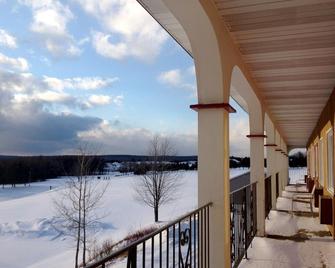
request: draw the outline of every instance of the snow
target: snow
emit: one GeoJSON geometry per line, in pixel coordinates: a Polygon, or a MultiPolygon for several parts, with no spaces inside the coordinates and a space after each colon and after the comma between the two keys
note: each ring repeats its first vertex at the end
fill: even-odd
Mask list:
{"type": "MultiPolygon", "coordinates": [[[[19,186],[15,188],[8,187],[0,190],[0,257],[0,267],[12,268],[25,267],[35,268],[42,267],[68,267],[73,266],[73,255],[72,240],[58,235],[53,226],[57,221],[53,207],[53,200],[58,197],[67,178],[62,178],[55,180],[48,180],[44,182],[32,183],[30,187],[19,186]],[[52,184],[52,190],[48,189],[52,184]]],[[[134,187],[137,176],[130,175],[126,176],[109,176],[110,180],[95,180],[103,187],[108,187],[104,199],[104,208],[100,208],[108,215],[101,221],[101,227],[97,231],[97,236],[100,242],[106,239],[118,241],[131,232],[152,224],[153,220],[153,210],[135,199],[134,187]]],[[[160,213],[160,220],[168,221],[197,207],[197,171],[180,172],[183,185],[177,199],[173,202],[163,207],[160,213]]]]}
{"type": "MultiPolygon", "coordinates": [[[[306,191],[306,186],[302,186],[288,185],[283,192],[283,197],[279,197],[277,201],[277,210],[271,210],[268,219],[266,219],[266,233],[268,237],[255,237],[251,246],[248,250],[248,259],[243,259],[239,267],[257,268],[278,267],[288,268],[291,267],[297,268],[310,267],[335,267],[335,258],[333,253],[335,250],[335,244],[326,225],[319,224],[319,218],[312,215],[310,211],[309,204],[303,203],[295,203],[294,210],[305,213],[291,213],[291,198],[294,191],[306,191]]],[[[290,169],[290,183],[302,183],[306,168],[290,169]]],[[[318,212],[318,208],[313,208],[313,212],[318,212]]]]}
{"type": "MultiPolygon", "coordinates": [[[[53,206],[53,200],[59,198],[67,177],[30,184],[27,188],[22,185],[12,188],[8,186],[4,189],[0,188],[0,268],[19,268],[23,267],[34,268],[40,268],[44,267],[53,268],[72,267],[74,252],[72,239],[59,236],[53,227],[57,220],[53,206]]],[[[96,234],[99,242],[109,239],[118,241],[131,232],[153,224],[153,213],[152,209],[137,201],[135,197],[134,187],[137,177],[133,175],[122,176],[118,173],[114,172],[107,176],[108,180],[96,180],[102,188],[108,186],[104,201],[104,207],[100,210],[108,215],[101,222],[96,234]]],[[[197,207],[197,171],[180,172],[183,183],[177,199],[161,209],[160,214],[160,221],[167,222],[197,207]]],[[[249,171],[248,169],[230,169],[230,176],[233,178],[249,171]]]]}

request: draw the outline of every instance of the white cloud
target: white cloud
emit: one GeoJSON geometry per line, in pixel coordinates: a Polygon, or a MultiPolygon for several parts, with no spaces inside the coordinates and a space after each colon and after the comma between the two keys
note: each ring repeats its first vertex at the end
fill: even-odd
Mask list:
{"type": "Polygon", "coordinates": [[[16,38],[8,33],[6,30],[2,29],[0,29],[0,46],[3,46],[9,48],[17,48],[17,45],[16,38]]]}
{"type": "Polygon", "coordinates": [[[187,71],[190,75],[195,76],[196,72],[195,71],[195,66],[193,65],[191,66],[188,68],[187,67],[187,71]]]}
{"type": "Polygon", "coordinates": [[[33,94],[24,94],[18,93],[20,94],[15,94],[14,97],[13,103],[21,104],[33,101],[38,101],[50,103],[65,103],[72,100],[75,99],[68,94],[60,92],[56,92],[48,90],[47,91],[41,92],[37,91],[32,93],[33,94]]]}
{"type": "Polygon", "coordinates": [[[90,38],[89,37],[85,37],[83,38],[78,41],[78,45],[81,46],[85,44],[90,42],[90,38]]]}
{"type": "Polygon", "coordinates": [[[34,104],[37,107],[49,108],[55,111],[74,109],[72,108],[87,109],[99,106],[112,104],[118,106],[122,104],[123,99],[122,95],[115,96],[99,95],[90,95],[74,92],[70,93],[65,90],[73,88],[76,89],[99,89],[111,85],[115,80],[115,78],[79,77],[74,78],[62,79],[46,77],[42,78],[36,77],[30,73],[18,73],[6,71],[0,69],[0,92],[1,96],[0,107],[0,113],[10,113],[10,109],[8,109],[8,105],[11,105],[11,109],[18,110],[23,110],[27,107],[34,104]],[[6,105],[1,105],[3,100],[6,105]]]}
{"type": "Polygon", "coordinates": [[[69,8],[57,0],[21,0],[20,2],[32,9],[33,20],[30,26],[31,31],[37,35],[46,48],[52,55],[57,57],[62,56],[78,56],[82,51],[77,46],[73,36],[68,33],[67,26],[68,22],[74,18],[74,16],[69,8]]]}
{"type": "Polygon", "coordinates": [[[72,78],[60,79],[58,78],[45,76],[44,78],[44,82],[48,84],[49,87],[53,89],[58,91],[66,89],[75,89],[90,90],[94,90],[108,87],[119,80],[117,77],[110,78],[94,77],[76,77],[72,78]]]}
{"type": "Polygon", "coordinates": [[[185,70],[178,69],[174,69],[162,72],[158,75],[158,81],[162,83],[173,87],[186,89],[195,92],[196,88],[194,84],[187,81],[191,80],[189,79],[194,80],[194,75],[192,72],[192,67],[189,68],[185,70]]]}
{"type": "Polygon", "coordinates": [[[230,128],[229,138],[230,142],[230,155],[237,156],[249,156],[250,154],[250,140],[245,136],[249,134],[249,119],[247,115],[239,114],[233,114],[230,119],[230,124],[229,122],[230,128]]]}
{"type": "MultiPolygon", "coordinates": [[[[149,143],[152,138],[156,133],[144,128],[138,128],[122,127],[122,125],[119,121],[114,123],[106,120],[103,120],[98,126],[93,129],[82,131],[77,134],[81,141],[103,145],[107,153],[120,154],[146,154],[149,143]]],[[[184,155],[193,155],[197,154],[197,139],[196,135],[192,135],[164,133],[160,133],[161,136],[168,137],[177,150],[177,154],[184,155]]]]}
{"type": "Polygon", "coordinates": [[[107,95],[91,95],[87,98],[89,99],[85,102],[83,102],[82,106],[84,109],[91,108],[99,106],[103,106],[111,104],[114,104],[118,106],[122,105],[123,97],[122,95],[116,96],[115,97],[107,95]]]}
{"type": "Polygon", "coordinates": [[[0,53],[0,65],[7,67],[7,68],[16,70],[21,71],[26,71],[29,69],[29,65],[26,59],[24,58],[19,57],[17,58],[12,58],[0,53]]]}
{"type": "Polygon", "coordinates": [[[118,43],[114,44],[109,41],[110,35],[99,32],[93,32],[92,35],[92,44],[95,49],[97,53],[105,57],[116,59],[121,59],[127,56],[128,51],[126,50],[128,49],[126,44],[124,43],[118,43]]]}
{"type": "Polygon", "coordinates": [[[174,69],[172,70],[166,71],[161,73],[158,78],[158,79],[160,82],[174,86],[180,86],[182,83],[182,78],[180,69],[174,69]]]}
{"type": "Polygon", "coordinates": [[[111,103],[112,101],[112,97],[107,95],[91,95],[88,100],[88,102],[94,105],[106,105],[111,103]]]}
{"type": "Polygon", "coordinates": [[[92,43],[97,53],[105,57],[116,59],[122,59],[126,57],[135,57],[147,61],[153,60],[159,53],[162,46],[167,39],[168,35],[161,27],[140,5],[136,0],[106,0],[102,1],[80,0],[76,0],[86,12],[96,18],[103,27],[103,31],[92,31],[92,43]]]}

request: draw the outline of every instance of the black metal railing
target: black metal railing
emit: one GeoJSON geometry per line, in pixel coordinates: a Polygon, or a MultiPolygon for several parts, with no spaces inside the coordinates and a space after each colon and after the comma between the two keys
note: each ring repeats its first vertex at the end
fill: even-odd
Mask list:
{"type": "Polygon", "coordinates": [[[265,178],[265,218],[268,217],[270,211],[272,207],[272,197],[271,180],[271,176],[265,178]]]}
{"type": "Polygon", "coordinates": [[[276,173],[276,198],[280,197],[279,196],[279,173],[276,173]]]}
{"type": "Polygon", "coordinates": [[[194,267],[209,268],[209,254],[210,250],[209,243],[209,210],[212,202],[189,213],[166,225],[136,241],[124,247],[117,250],[108,256],[86,266],[86,268],[110,267],[116,263],[128,268],[145,267],[174,267],[189,268],[194,267]]]}
{"type": "Polygon", "coordinates": [[[257,183],[252,183],[230,193],[230,221],[231,251],[231,267],[237,267],[245,255],[247,259],[247,250],[257,232],[257,207],[256,203],[257,197],[257,183]]]}

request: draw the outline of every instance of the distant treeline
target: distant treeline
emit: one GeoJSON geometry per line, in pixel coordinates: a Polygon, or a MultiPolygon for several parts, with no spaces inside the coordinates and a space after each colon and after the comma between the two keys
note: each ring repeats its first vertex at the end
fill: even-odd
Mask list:
{"type": "MultiPolygon", "coordinates": [[[[7,184],[11,184],[15,187],[15,184],[26,184],[31,182],[42,181],[46,179],[55,178],[59,176],[71,176],[76,175],[76,170],[78,170],[78,156],[33,156],[29,157],[18,157],[0,158],[0,184],[4,185],[7,184]]],[[[93,158],[90,165],[90,170],[95,173],[99,173],[102,172],[105,164],[100,158],[91,156],[93,158]]]]}
{"type": "Polygon", "coordinates": [[[230,159],[230,168],[249,168],[250,166],[250,158],[248,157],[237,157],[231,156],[230,159]]]}
{"type": "MultiPolygon", "coordinates": [[[[37,181],[42,181],[46,179],[55,178],[61,176],[71,176],[76,175],[75,171],[78,165],[78,156],[68,155],[66,156],[32,156],[28,157],[10,156],[0,156],[0,184],[4,185],[7,184],[24,184],[37,181]]],[[[95,158],[91,161],[92,165],[91,169],[94,174],[103,174],[106,162],[111,162],[111,160],[122,163],[118,171],[122,173],[127,173],[132,172],[137,175],[144,174],[151,168],[147,162],[148,157],[144,156],[118,155],[109,155],[107,156],[90,156],[95,158]]],[[[197,156],[183,156],[181,157],[173,157],[168,160],[172,161],[163,167],[169,170],[197,170],[197,156]]],[[[250,168],[250,157],[236,157],[232,156],[230,159],[230,168],[250,168]]],[[[300,152],[299,152],[289,157],[290,167],[302,167],[306,166],[306,155],[300,152]]]]}
{"type": "MultiPolygon", "coordinates": [[[[136,175],[141,175],[145,174],[149,171],[151,170],[151,164],[148,162],[127,162],[122,164],[120,168],[117,170],[121,173],[128,173],[132,172],[136,175]]],[[[185,170],[197,170],[197,162],[168,162],[170,163],[165,163],[161,166],[162,170],[170,171],[185,170]]]]}
{"type": "Polygon", "coordinates": [[[301,152],[298,152],[293,155],[289,156],[289,166],[292,167],[306,167],[307,165],[307,159],[306,154],[305,154],[301,152]]]}

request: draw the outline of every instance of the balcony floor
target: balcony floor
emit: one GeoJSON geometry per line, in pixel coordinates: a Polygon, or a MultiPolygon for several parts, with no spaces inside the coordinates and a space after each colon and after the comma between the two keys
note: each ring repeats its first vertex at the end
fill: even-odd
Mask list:
{"type": "Polygon", "coordinates": [[[297,187],[293,186],[287,186],[281,197],[277,199],[277,210],[271,210],[269,217],[266,221],[266,231],[267,237],[255,237],[251,246],[248,250],[248,260],[244,259],[239,267],[255,267],[259,268],[278,267],[335,267],[335,243],[326,225],[319,225],[318,209],[313,208],[314,214],[314,218],[310,211],[308,203],[294,203],[294,215],[291,214],[291,197],[294,191],[306,191],[304,186],[297,187]]]}

